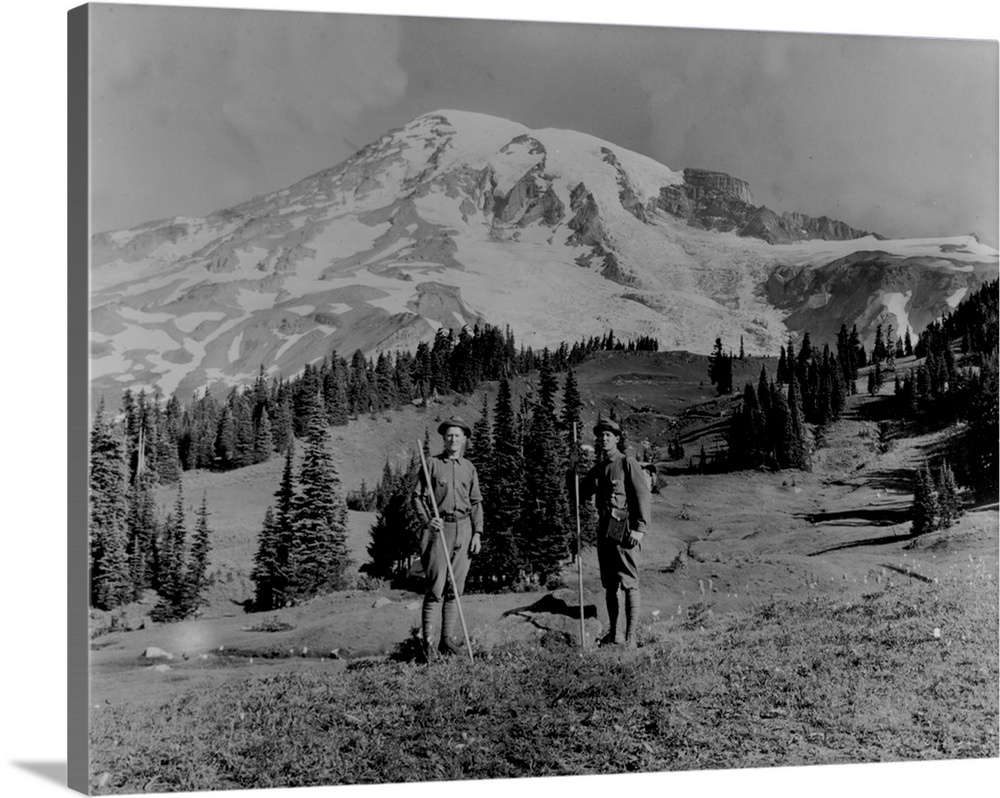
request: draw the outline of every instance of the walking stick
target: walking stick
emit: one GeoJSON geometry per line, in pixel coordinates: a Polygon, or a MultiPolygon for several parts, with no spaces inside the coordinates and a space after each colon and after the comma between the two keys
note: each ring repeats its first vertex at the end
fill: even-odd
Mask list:
{"type": "MultiPolygon", "coordinates": [[[[582,555],[579,490],[579,474],[574,466],[574,499],[576,523],[577,545],[576,560],[577,558],[580,616],[580,647],[585,649],[584,601],[583,592],[582,555]]],[[[577,423],[573,422],[573,441],[574,453],[577,453],[577,423]]]]}
{"type": "MultiPolygon", "coordinates": [[[[454,593],[465,642],[470,659],[474,663],[473,653],[459,597],[459,592],[452,566],[450,553],[444,536],[443,529],[438,529],[439,538],[445,557],[448,573],[454,593]]],[[[420,457],[427,488],[435,518],[440,519],[429,470],[424,455],[422,442],[418,441],[417,446],[420,457]]]]}

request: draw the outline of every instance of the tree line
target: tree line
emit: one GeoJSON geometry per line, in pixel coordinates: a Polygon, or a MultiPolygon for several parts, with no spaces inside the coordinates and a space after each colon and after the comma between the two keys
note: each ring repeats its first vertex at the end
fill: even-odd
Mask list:
{"type": "MultiPolygon", "coordinates": [[[[538,373],[538,389],[515,400],[510,379],[502,377],[492,410],[485,396],[480,416],[474,424],[466,454],[476,465],[485,508],[482,551],[473,559],[467,584],[469,590],[494,591],[509,589],[516,584],[544,584],[572,557],[576,546],[575,512],[566,492],[565,473],[573,449],[573,424],[579,428],[582,403],[572,368],[566,374],[559,402],[559,386],[552,357],[543,352],[538,373]]],[[[419,556],[418,545],[423,527],[410,499],[421,467],[417,451],[404,467],[385,464],[380,482],[360,497],[377,512],[367,549],[369,559],[359,570],[370,578],[392,581],[406,580],[411,565],[419,556]]],[[[255,568],[255,608],[270,609],[293,603],[297,598],[289,592],[275,592],[277,568],[255,568]]],[[[271,530],[281,512],[277,511],[265,523],[257,559],[264,562],[273,550],[271,530]]],[[[284,481],[274,497],[288,508],[286,514],[294,519],[294,504],[284,481]]],[[[595,533],[595,519],[585,511],[581,520],[584,537],[592,543],[595,533]]],[[[580,440],[575,447],[581,462],[589,462],[580,440]]],[[[426,457],[434,452],[427,432],[423,444],[426,457]]],[[[294,548],[293,521],[285,536],[294,548]]]]}
{"type": "Polygon", "coordinates": [[[371,358],[357,350],[349,362],[334,351],[317,364],[309,364],[296,377],[267,379],[262,368],[252,385],[232,389],[222,402],[207,390],[184,405],[175,395],[163,403],[162,396],[124,390],[120,414],[114,419],[101,402],[91,429],[89,544],[92,607],[111,609],[139,598],[149,588],[157,591],[160,601],[153,615],[162,620],[192,615],[204,601],[209,540],[207,498],[203,499],[193,538],[188,535],[181,495],[180,477],[185,470],[199,468],[227,470],[262,462],[279,453],[286,457],[286,473],[262,535],[268,543],[255,562],[255,583],[270,585],[254,598],[260,606],[279,606],[340,585],[347,567],[343,502],[336,468],[319,453],[329,426],[344,425],[361,414],[387,411],[443,394],[472,392],[484,381],[546,368],[564,371],[599,350],[657,351],[659,342],[647,336],[625,342],[610,332],[550,351],[516,346],[512,333],[486,324],[456,332],[442,328],[431,343],[422,342],[414,352],[383,353],[371,358]],[[178,501],[165,519],[157,518],[154,495],[155,486],[177,484],[178,501]],[[302,472],[296,475],[289,471],[296,439],[305,441],[302,472]],[[335,495],[334,506],[327,506],[321,496],[335,495]]]}
{"type": "MultiPolygon", "coordinates": [[[[266,377],[262,367],[252,384],[233,388],[221,399],[207,389],[185,404],[173,395],[164,403],[161,396],[124,390],[121,411],[126,450],[132,461],[137,455],[140,436],[145,436],[146,464],[160,482],[175,483],[183,471],[193,469],[229,470],[259,463],[286,452],[291,440],[306,437],[307,409],[318,392],[328,425],[346,425],[351,418],[421,403],[434,396],[473,392],[483,382],[537,371],[544,353],[527,346],[518,347],[511,332],[487,324],[457,331],[441,327],[432,343],[420,342],[415,352],[399,351],[367,356],[359,349],[348,360],[334,351],[292,378],[266,377]]],[[[658,340],[645,336],[621,341],[611,329],[607,334],[543,351],[558,373],[582,362],[595,351],[658,351],[658,340]]]]}
{"type": "Polygon", "coordinates": [[[195,520],[193,534],[189,535],[182,485],[177,482],[177,496],[173,508],[162,521],[157,518],[154,491],[163,473],[149,467],[144,435],[134,452],[129,452],[122,424],[109,419],[102,402],[97,409],[90,435],[89,502],[89,540],[90,604],[96,608],[109,610],[139,599],[147,589],[155,590],[160,597],[151,614],[154,620],[172,620],[189,616],[205,603],[210,580],[207,569],[211,542],[207,494],[203,495],[195,520]]]}
{"type": "Polygon", "coordinates": [[[998,280],[985,284],[941,320],[933,322],[922,332],[914,349],[914,355],[923,359],[921,363],[895,375],[893,395],[895,416],[904,423],[923,428],[957,423],[961,425],[957,444],[963,455],[951,464],[940,463],[937,470],[954,468],[954,477],[962,484],[970,488],[977,499],[986,500],[996,496],[998,487],[998,418],[1000,414],[998,367],[998,280]]]}

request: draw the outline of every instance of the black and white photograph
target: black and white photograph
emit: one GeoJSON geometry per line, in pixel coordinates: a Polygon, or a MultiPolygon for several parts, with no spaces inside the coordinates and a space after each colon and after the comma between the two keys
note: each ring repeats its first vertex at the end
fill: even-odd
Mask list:
{"type": "Polygon", "coordinates": [[[160,793],[300,794],[295,788],[524,791],[845,792],[977,783],[1000,762],[998,382],[999,48],[994,27],[912,31],[901,18],[861,30],[832,17],[805,27],[773,19],[609,15],[471,9],[96,3],[66,8],[52,40],[66,51],[67,231],[68,482],[66,522],[46,546],[67,549],[65,767],[14,755],[18,776],[96,795],[160,793]]]}

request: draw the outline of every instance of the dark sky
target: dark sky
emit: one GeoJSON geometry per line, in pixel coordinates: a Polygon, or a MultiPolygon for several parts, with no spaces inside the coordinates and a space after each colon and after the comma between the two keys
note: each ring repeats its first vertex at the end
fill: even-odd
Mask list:
{"type": "MultiPolygon", "coordinates": [[[[200,215],[288,185],[339,162],[365,143],[427,111],[450,107],[497,115],[529,126],[577,129],[650,156],[676,170],[690,165],[723,171],[748,181],[757,204],[831,217],[896,238],[970,234],[997,246],[998,52],[995,41],[714,30],[625,25],[346,15],[301,12],[95,5],[93,19],[93,228],[114,229],[174,215],[200,215]]],[[[304,8],[310,4],[269,3],[272,8],[304,8]]]]}

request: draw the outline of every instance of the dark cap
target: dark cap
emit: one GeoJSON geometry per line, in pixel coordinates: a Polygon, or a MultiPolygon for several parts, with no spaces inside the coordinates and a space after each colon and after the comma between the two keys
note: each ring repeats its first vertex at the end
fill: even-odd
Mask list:
{"type": "Polygon", "coordinates": [[[464,432],[467,438],[471,437],[472,431],[468,424],[458,417],[452,417],[443,421],[442,421],[438,428],[438,433],[443,436],[448,428],[453,427],[461,428],[464,432]]]}
{"type": "Polygon", "coordinates": [[[604,431],[609,431],[617,437],[621,438],[622,432],[620,426],[613,420],[601,417],[599,417],[598,421],[593,430],[594,435],[598,436],[604,431]]]}

